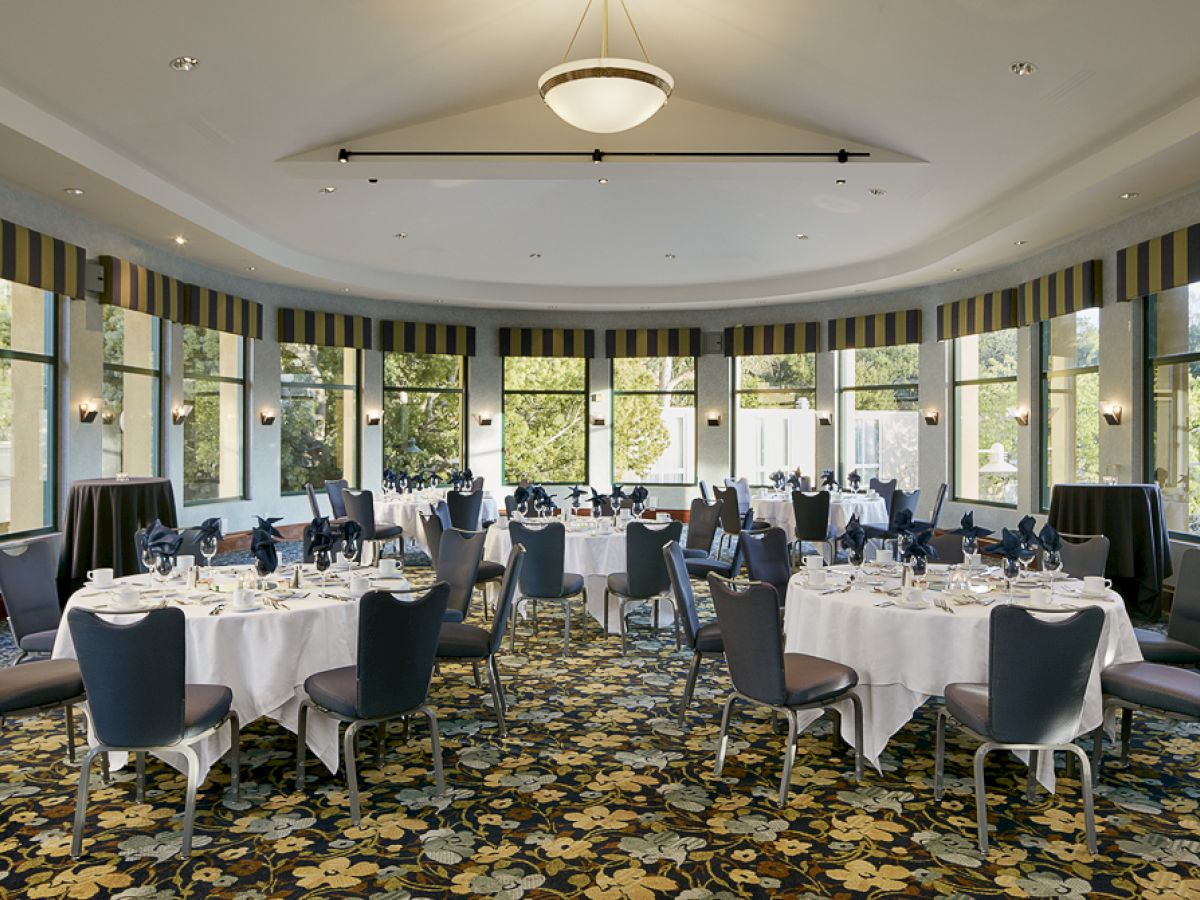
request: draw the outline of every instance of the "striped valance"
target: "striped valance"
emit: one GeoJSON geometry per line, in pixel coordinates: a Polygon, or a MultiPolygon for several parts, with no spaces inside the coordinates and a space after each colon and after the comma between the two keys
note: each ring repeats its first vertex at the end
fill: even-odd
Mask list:
{"type": "Polygon", "coordinates": [[[299,343],[323,346],[372,349],[372,322],[368,317],[296,309],[280,308],[278,312],[278,340],[282,343],[299,343]]]}
{"type": "Polygon", "coordinates": [[[184,324],[230,333],[253,339],[262,339],[264,327],[264,314],[262,305],[254,301],[190,284],[182,318],[184,324]]]}
{"type": "Polygon", "coordinates": [[[1102,306],[1100,260],[1091,260],[1060,271],[1025,282],[1018,287],[1019,319],[1021,325],[1026,325],[1089,308],[1102,306]]]}
{"type": "Polygon", "coordinates": [[[819,323],[813,322],[779,325],[736,326],[724,329],[724,352],[727,357],[793,354],[819,351],[819,323]]]}
{"type": "Polygon", "coordinates": [[[463,325],[425,324],[409,322],[385,320],[381,322],[380,350],[427,354],[443,354],[465,356],[475,356],[475,327],[463,325]]]}
{"type": "Polygon", "coordinates": [[[1200,281],[1200,223],[1119,250],[1117,256],[1117,301],[1127,301],[1153,293],[1200,281]]]}
{"type": "Polygon", "coordinates": [[[186,283],[125,260],[105,255],[99,258],[103,270],[104,282],[100,297],[101,303],[161,317],[176,322],[183,322],[183,312],[187,302],[189,287],[186,283]]]}
{"type": "Polygon", "coordinates": [[[832,350],[859,349],[900,345],[921,342],[922,310],[914,309],[829,320],[828,325],[828,347],[832,350]]]}
{"type": "Polygon", "coordinates": [[[594,333],[591,329],[510,328],[506,327],[499,330],[499,356],[542,357],[592,357],[594,353],[594,333]]]}
{"type": "Polygon", "coordinates": [[[85,293],[86,259],[85,249],[5,220],[0,220],[0,278],[76,298],[83,298],[85,293]]]}
{"type": "Polygon", "coordinates": [[[937,340],[941,341],[1016,327],[1019,323],[1015,289],[1010,288],[956,301],[938,306],[937,331],[937,340]]]}
{"type": "Polygon", "coordinates": [[[697,328],[664,328],[660,329],[618,329],[606,331],[606,358],[680,357],[697,356],[701,354],[701,330],[697,328]]]}

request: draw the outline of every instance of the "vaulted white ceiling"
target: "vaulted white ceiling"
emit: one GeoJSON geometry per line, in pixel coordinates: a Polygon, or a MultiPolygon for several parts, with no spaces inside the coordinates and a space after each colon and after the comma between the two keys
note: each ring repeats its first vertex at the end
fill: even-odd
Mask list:
{"type": "MultiPolygon", "coordinates": [[[[675,96],[651,122],[619,136],[586,135],[560,122],[536,96],[537,75],[560,60],[584,0],[355,0],[30,2],[3,0],[0,39],[0,176],[163,246],[182,233],[188,258],[271,281],[382,297],[520,307],[632,309],[805,299],[941,281],[1019,258],[1200,183],[1200,4],[1187,0],[755,0],[626,0],[653,60],[676,78],[675,96]],[[335,161],[338,147],[360,150],[867,150],[871,158],[848,163],[663,160],[555,161],[534,158],[335,161]],[[178,55],[198,56],[201,66],[184,75],[167,66],[178,55]],[[1018,59],[1037,63],[1036,74],[1017,78],[1008,69],[1018,59]],[[68,185],[88,190],[76,201],[60,193],[68,185]]],[[[614,3],[613,53],[636,56],[636,47],[614,3]]],[[[598,18],[593,10],[572,55],[595,55],[598,18]]]]}

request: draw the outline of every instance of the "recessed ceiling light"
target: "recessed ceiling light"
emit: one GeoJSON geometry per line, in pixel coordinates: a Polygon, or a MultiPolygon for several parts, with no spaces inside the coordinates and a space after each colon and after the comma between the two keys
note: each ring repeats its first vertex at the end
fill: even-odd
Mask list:
{"type": "Polygon", "coordinates": [[[955,267],[951,270],[956,273],[957,273],[962,271],[962,267],[955,267]]]}
{"type": "Polygon", "coordinates": [[[598,179],[598,183],[602,185],[608,184],[610,179],[606,178],[602,178],[604,177],[598,179]]]}
{"type": "Polygon", "coordinates": [[[372,177],[367,179],[369,184],[377,184],[379,181],[379,179],[375,177],[372,177]]]}
{"type": "Polygon", "coordinates": [[[1135,192],[1125,192],[1119,195],[1120,199],[1127,200],[1135,199],[1139,197],[1141,193],[1135,192]]]}
{"type": "Polygon", "coordinates": [[[180,56],[170,60],[170,65],[174,70],[182,72],[189,72],[196,68],[199,64],[199,59],[191,56],[180,56]]]}
{"type": "Polygon", "coordinates": [[[252,265],[250,265],[245,267],[246,271],[251,272],[252,272],[256,271],[256,267],[252,265]]]}
{"type": "Polygon", "coordinates": [[[534,259],[540,259],[542,255],[540,252],[532,252],[529,254],[529,258],[534,259]]]}
{"type": "Polygon", "coordinates": [[[181,247],[188,243],[188,239],[182,235],[178,235],[173,238],[175,244],[181,247]]]}
{"type": "Polygon", "coordinates": [[[842,178],[835,179],[835,185],[839,186],[843,186],[847,183],[846,179],[842,178]]]}
{"type": "Polygon", "coordinates": [[[881,188],[877,187],[869,188],[869,193],[874,196],[883,196],[887,193],[886,189],[881,188]]]}
{"type": "Polygon", "coordinates": [[[1013,242],[1015,247],[1016,246],[1022,246],[1028,243],[1028,241],[1026,240],[1017,240],[1013,242]]]}
{"type": "Polygon", "coordinates": [[[809,236],[805,233],[798,233],[794,236],[799,240],[808,240],[809,236]]]}
{"type": "Polygon", "coordinates": [[[342,293],[348,293],[350,292],[350,288],[346,287],[342,288],[342,293]]]}
{"type": "Polygon", "coordinates": [[[68,187],[63,189],[65,193],[71,196],[78,197],[85,195],[85,190],[77,187],[68,187]]]}
{"type": "Polygon", "coordinates": [[[676,254],[668,252],[664,254],[664,257],[669,260],[673,260],[676,259],[676,254]]]}
{"type": "Polygon", "coordinates": [[[1020,76],[1025,76],[1033,74],[1037,71],[1037,67],[1034,63],[1026,61],[1020,61],[1010,64],[1010,72],[1015,75],[1020,76]]]}
{"type": "Polygon", "coordinates": [[[395,238],[400,240],[407,239],[409,233],[405,232],[399,232],[394,235],[395,238]]]}
{"type": "Polygon", "coordinates": [[[326,194],[330,194],[334,193],[338,189],[334,186],[324,186],[319,189],[319,193],[326,194]]]}

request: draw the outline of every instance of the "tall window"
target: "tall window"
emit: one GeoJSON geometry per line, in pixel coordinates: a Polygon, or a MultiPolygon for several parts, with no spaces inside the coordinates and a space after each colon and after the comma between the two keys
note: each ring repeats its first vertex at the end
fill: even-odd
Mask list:
{"type": "Polygon", "coordinates": [[[104,345],[102,428],[102,474],[108,478],[123,473],[140,476],[157,475],[159,471],[161,374],[160,361],[161,320],[157,317],[111,305],[102,305],[104,345]]]}
{"type": "Polygon", "coordinates": [[[1178,534],[1200,536],[1200,442],[1195,431],[1200,425],[1200,282],[1148,296],[1146,306],[1147,390],[1149,394],[1147,432],[1149,443],[1147,458],[1148,475],[1161,486],[1168,529],[1178,534]]]}
{"type": "Polygon", "coordinates": [[[503,359],[503,479],[505,483],[515,483],[523,479],[545,483],[583,483],[587,481],[587,448],[588,362],[586,358],[509,357],[503,359]]]}
{"type": "Polygon", "coordinates": [[[613,479],[614,483],[637,482],[657,484],[687,484],[695,482],[696,447],[696,378],[694,357],[646,357],[612,359],[613,407],[612,439],[613,479]]]}
{"type": "Polygon", "coordinates": [[[840,456],[843,480],[849,472],[856,470],[866,482],[871,476],[885,480],[896,478],[900,487],[913,487],[918,480],[918,344],[907,344],[898,346],[838,351],[839,387],[841,413],[840,456]]]}
{"type": "Polygon", "coordinates": [[[954,370],[954,496],[959,499],[1016,506],[1018,484],[1017,455],[1017,424],[1008,412],[1017,405],[1017,367],[1018,330],[1013,328],[958,338],[953,341],[954,370]]]}
{"type": "Polygon", "coordinates": [[[348,479],[352,484],[357,482],[358,440],[358,351],[354,349],[290,343],[280,344],[282,389],[281,418],[281,489],[284,494],[302,493],[307,481],[319,486],[326,480],[348,479]]]}
{"type": "Polygon", "coordinates": [[[747,477],[752,485],[767,485],[771,473],[781,469],[790,472],[797,468],[811,476],[816,474],[815,353],[784,355],[742,356],[732,359],[735,398],[734,419],[735,448],[732,474],[747,477]]]}
{"type": "Polygon", "coordinates": [[[383,374],[384,390],[384,464],[395,468],[410,467],[428,462],[461,465],[464,459],[464,412],[465,356],[388,352],[384,354],[383,374]]]}
{"type": "Polygon", "coordinates": [[[21,284],[0,280],[0,533],[11,535],[53,528],[55,505],[55,383],[56,295],[21,284]]]}
{"type": "Polygon", "coordinates": [[[185,325],[183,333],[184,401],[193,406],[193,412],[184,424],[184,504],[243,497],[245,416],[244,411],[245,380],[244,361],[244,339],[238,335],[185,325]]]}
{"type": "Polygon", "coordinates": [[[1099,309],[1093,308],[1043,321],[1040,326],[1041,356],[1041,415],[1042,507],[1048,509],[1052,487],[1057,483],[1099,482],[1099,309]]]}

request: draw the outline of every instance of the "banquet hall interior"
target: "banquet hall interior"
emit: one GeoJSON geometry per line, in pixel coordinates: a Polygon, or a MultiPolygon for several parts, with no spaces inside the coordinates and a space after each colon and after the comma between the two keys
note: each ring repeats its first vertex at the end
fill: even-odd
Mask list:
{"type": "Polygon", "coordinates": [[[0,898],[500,897],[680,898],[869,896],[1200,897],[1200,61],[1194,0],[535,0],[3,3],[0,63],[0,898]]]}

